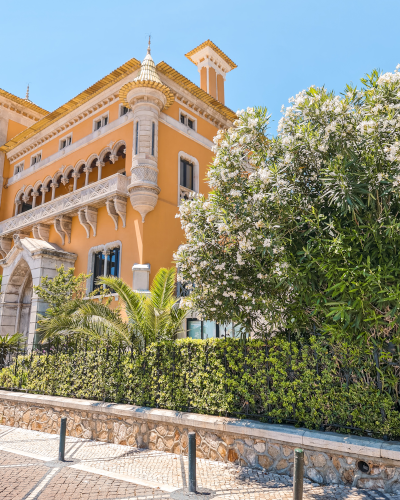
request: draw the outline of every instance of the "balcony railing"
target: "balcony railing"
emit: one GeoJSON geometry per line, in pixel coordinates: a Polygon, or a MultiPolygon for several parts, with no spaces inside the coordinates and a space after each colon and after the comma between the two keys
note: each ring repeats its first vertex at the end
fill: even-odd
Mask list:
{"type": "Polygon", "coordinates": [[[74,216],[78,214],[79,209],[88,205],[92,207],[100,207],[105,205],[107,199],[117,195],[128,197],[128,186],[131,178],[120,174],[113,175],[55,199],[25,212],[5,220],[0,223],[0,235],[3,236],[14,233],[18,230],[29,229],[33,226],[39,223],[49,223],[53,221],[55,217],[62,215],[74,216]]]}

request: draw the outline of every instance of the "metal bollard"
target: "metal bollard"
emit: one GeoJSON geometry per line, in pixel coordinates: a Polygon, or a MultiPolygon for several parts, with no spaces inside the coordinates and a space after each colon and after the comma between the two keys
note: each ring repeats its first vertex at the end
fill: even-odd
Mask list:
{"type": "Polygon", "coordinates": [[[188,450],[188,459],[189,481],[189,492],[196,492],[196,435],[193,431],[187,434],[189,439],[188,450]]]}
{"type": "Polygon", "coordinates": [[[303,500],[303,487],[304,465],[304,451],[301,449],[294,449],[294,467],[293,490],[293,500],[303,500]]]}
{"type": "Polygon", "coordinates": [[[68,418],[65,417],[61,418],[60,432],[59,453],[59,461],[65,461],[65,445],[66,435],[67,419],[68,418]]]}

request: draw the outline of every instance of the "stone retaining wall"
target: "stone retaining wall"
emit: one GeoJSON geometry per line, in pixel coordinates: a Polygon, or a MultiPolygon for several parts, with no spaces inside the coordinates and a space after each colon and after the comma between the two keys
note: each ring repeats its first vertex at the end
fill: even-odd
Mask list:
{"type": "Polygon", "coordinates": [[[180,412],[65,398],[0,391],[0,424],[51,433],[58,433],[61,417],[67,417],[67,435],[181,454],[187,454],[188,432],[195,431],[197,435],[197,457],[265,469],[275,473],[293,475],[293,451],[296,446],[305,449],[305,474],[310,480],[322,484],[344,484],[370,489],[383,489],[387,492],[400,493],[400,443],[382,441],[368,438],[315,431],[287,426],[180,412]],[[368,474],[359,470],[359,461],[365,462],[370,468],[368,474]]]}

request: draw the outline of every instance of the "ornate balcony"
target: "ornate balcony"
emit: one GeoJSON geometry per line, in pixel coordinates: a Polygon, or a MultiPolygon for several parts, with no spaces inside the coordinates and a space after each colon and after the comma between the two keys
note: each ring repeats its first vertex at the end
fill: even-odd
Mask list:
{"type": "Polygon", "coordinates": [[[64,243],[65,235],[70,241],[71,225],[71,218],[78,215],[81,223],[85,228],[89,237],[91,227],[95,236],[97,221],[97,208],[106,206],[109,214],[113,219],[117,228],[119,216],[125,228],[126,216],[126,203],[129,195],[127,187],[130,183],[130,178],[120,174],[115,174],[111,176],[86,186],[8,219],[0,222],[0,240],[3,240],[3,245],[0,244],[0,253],[6,253],[8,245],[4,240],[11,239],[13,234],[33,232],[34,237],[48,241],[49,225],[54,224],[64,243]]]}

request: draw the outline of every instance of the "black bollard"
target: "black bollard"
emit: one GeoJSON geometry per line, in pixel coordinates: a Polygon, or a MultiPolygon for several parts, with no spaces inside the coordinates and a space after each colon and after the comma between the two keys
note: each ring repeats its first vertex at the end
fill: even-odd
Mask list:
{"type": "Polygon", "coordinates": [[[293,500],[303,500],[303,487],[304,465],[304,451],[301,449],[294,449],[294,467],[293,490],[293,500]]]}
{"type": "Polygon", "coordinates": [[[59,461],[65,461],[65,445],[66,435],[67,419],[68,418],[65,417],[61,418],[60,433],[59,454],[59,461]]]}
{"type": "Polygon", "coordinates": [[[189,439],[188,450],[188,459],[189,481],[189,492],[196,492],[196,435],[193,431],[187,434],[189,439]]]}

